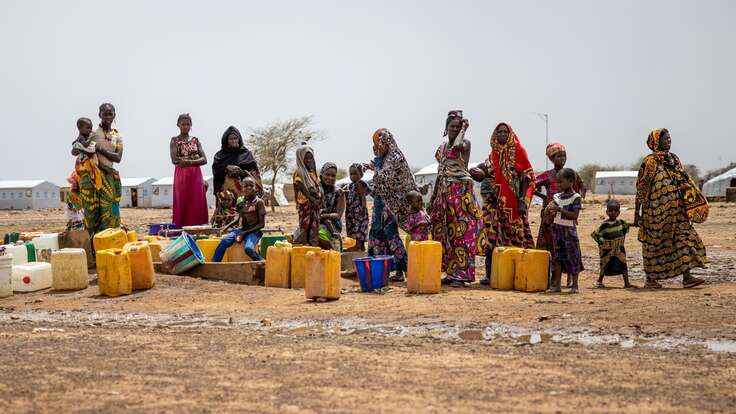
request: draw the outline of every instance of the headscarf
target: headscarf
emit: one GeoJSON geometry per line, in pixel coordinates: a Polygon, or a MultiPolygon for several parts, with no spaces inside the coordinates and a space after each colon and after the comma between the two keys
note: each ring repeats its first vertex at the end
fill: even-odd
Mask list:
{"type": "Polygon", "coordinates": [[[529,203],[535,188],[533,176],[533,169],[526,152],[512,128],[506,123],[499,123],[492,133],[491,142],[491,153],[489,157],[489,163],[493,166],[495,181],[500,188],[499,196],[505,199],[504,203],[506,208],[510,209],[510,213],[513,220],[518,219],[518,199],[523,198],[524,202],[529,203]],[[506,126],[509,132],[508,141],[503,145],[498,142],[497,133],[500,126],[506,126]],[[529,175],[527,193],[519,196],[520,184],[519,176],[529,175]]]}
{"type": "Polygon", "coordinates": [[[336,164],[332,162],[326,162],[322,167],[320,171],[320,180],[322,187],[323,190],[325,194],[334,192],[335,190],[335,185],[328,186],[324,183],[322,179],[322,175],[327,171],[334,168],[337,172],[337,168],[338,169],[336,164]]]}
{"type": "Polygon", "coordinates": [[[237,166],[245,171],[254,172],[258,172],[258,165],[250,150],[245,147],[242,136],[239,130],[233,126],[229,126],[222,135],[221,142],[221,150],[216,153],[214,159],[212,167],[213,173],[213,190],[214,194],[220,192],[225,180],[227,166],[237,166]],[[228,137],[231,133],[235,133],[239,139],[239,148],[232,148],[228,146],[228,137]]]}
{"type": "Polygon", "coordinates": [[[671,167],[675,167],[676,162],[673,156],[669,150],[662,150],[660,147],[660,141],[665,132],[669,131],[665,128],[659,128],[661,129],[656,129],[650,132],[647,139],[647,145],[652,151],[654,156],[660,161],[664,162],[666,166],[671,167]]]}
{"type": "Polygon", "coordinates": [[[404,195],[410,191],[418,191],[413,175],[403,153],[399,148],[392,134],[385,127],[375,131],[373,138],[374,144],[383,144],[389,149],[384,157],[375,157],[376,170],[372,182],[372,192],[383,200],[386,206],[396,216],[399,226],[406,231],[405,220],[411,213],[411,208],[404,195]]]}
{"type": "Polygon", "coordinates": [[[309,145],[302,145],[296,149],[296,165],[295,174],[299,176],[306,187],[308,191],[315,190],[321,194],[321,189],[318,181],[315,181],[313,176],[310,174],[305,162],[306,155],[311,154],[314,160],[314,151],[309,145]]]}
{"type": "Polygon", "coordinates": [[[564,145],[560,143],[555,142],[550,144],[546,147],[546,155],[550,161],[553,161],[555,156],[560,153],[562,152],[566,152],[566,149],[564,145]]]}

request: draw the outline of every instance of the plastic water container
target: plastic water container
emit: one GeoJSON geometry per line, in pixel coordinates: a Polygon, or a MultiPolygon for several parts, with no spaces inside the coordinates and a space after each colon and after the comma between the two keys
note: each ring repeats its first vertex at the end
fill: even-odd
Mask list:
{"type": "Polygon", "coordinates": [[[125,249],[128,253],[130,261],[132,284],[132,290],[149,289],[154,286],[155,278],[155,272],[151,253],[149,243],[144,240],[139,242],[133,242],[125,244],[125,249]]]}
{"type": "Polygon", "coordinates": [[[370,292],[388,286],[388,280],[393,262],[393,256],[377,256],[373,257],[368,257],[358,258],[353,260],[358,276],[362,292],[370,292]]]}
{"type": "Polygon", "coordinates": [[[96,258],[98,279],[99,294],[113,297],[130,294],[132,293],[132,281],[129,255],[124,249],[112,249],[100,250],[96,252],[96,258]]]}
{"type": "Polygon", "coordinates": [[[168,244],[160,253],[160,257],[163,264],[168,268],[171,273],[176,275],[181,274],[191,269],[204,263],[204,258],[201,252],[197,246],[194,239],[188,233],[182,233],[182,235],[168,244]]]}
{"type": "Polygon", "coordinates": [[[150,243],[156,241],[167,240],[165,237],[159,236],[146,235],[142,237],[144,241],[148,241],[150,243]]]}
{"type": "Polygon", "coordinates": [[[265,235],[261,238],[259,251],[261,256],[265,258],[267,254],[267,249],[271,246],[278,241],[287,241],[286,236],[282,234],[277,234],[275,235],[265,235]]]}
{"type": "Polygon", "coordinates": [[[351,249],[357,245],[357,241],[353,238],[343,236],[342,238],[342,242],[343,250],[351,249]]]}
{"type": "Polygon", "coordinates": [[[514,288],[515,270],[515,256],[523,249],[514,247],[496,247],[492,254],[492,266],[490,287],[494,289],[503,290],[511,290],[514,288]]]}
{"type": "Polygon", "coordinates": [[[32,241],[33,238],[39,237],[43,234],[45,234],[42,232],[21,232],[19,238],[20,241],[32,241]]]}
{"type": "Polygon", "coordinates": [[[311,251],[316,252],[322,251],[319,247],[311,246],[294,246],[291,251],[290,280],[291,289],[299,289],[304,288],[305,278],[305,258],[307,253],[311,251]]]}
{"type": "MultiPolygon", "coordinates": [[[[205,262],[212,262],[215,251],[221,240],[220,238],[207,238],[196,240],[196,243],[203,255],[205,262]]],[[[227,262],[229,258],[229,248],[228,250],[223,258],[223,261],[227,262]]]]}
{"type": "Polygon", "coordinates": [[[12,268],[13,258],[7,254],[0,257],[0,298],[12,296],[13,292],[12,281],[12,268]]]}
{"type": "Polygon", "coordinates": [[[59,250],[59,244],[58,233],[45,233],[33,239],[32,241],[36,251],[36,261],[41,262],[45,262],[50,263],[51,257],[51,253],[54,251],[59,250]]]}
{"type": "Polygon", "coordinates": [[[9,244],[1,246],[6,249],[6,253],[12,257],[12,265],[24,264],[28,262],[28,250],[24,244],[9,244]]]}
{"type": "Polygon", "coordinates": [[[550,252],[542,250],[524,249],[519,252],[515,258],[515,270],[514,289],[519,291],[530,292],[546,291],[547,287],[549,274],[550,252]]]}
{"type": "Polygon", "coordinates": [[[18,232],[9,232],[4,235],[4,239],[3,243],[6,244],[12,244],[16,243],[19,239],[20,237],[20,233],[18,232]]]}
{"type": "Polygon", "coordinates": [[[232,262],[249,262],[255,260],[247,255],[244,248],[244,242],[240,243],[235,243],[229,248],[227,250],[225,255],[227,259],[223,258],[223,261],[232,262]]]}
{"type": "Polygon", "coordinates": [[[80,248],[67,248],[53,252],[51,257],[52,279],[52,288],[55,290],[76,290],[88,288],[87,256],[85,250],[80,248]]]}
{"type": "Polygon", "coordinates": [[[52,286],[52,267],[50,263],[42,262],[29,262],[29,263],[13,266],[12,271],[12,284],[14,292],[31,292],[49,288],[52,286]]]}
{"type": "Polygon", "coordinates": [[[35,262],[36,260],[36,251],[35,247],[32,242],[33,241],[27,241],[23,244],[26,248],[27,254],[27,262],[35,262]]]}
{"type": "Polygon", "coordinates": [[[96,251],[111,249],[122,249],[128,241],[127,234],[124,230],[120,229],[108,228],[94,235],[93,242],[93,246],[96,251]]]}
{"type": "Polygon", "coordinates": [[[168,240],[164,240],[149,242],[149,248],[151,252],[152,258],[154,262],[161,262],[160,254],[163,249],[171,242],[167,239],[168,240]]]}
{"type": "Polygon", "coordinates": [[[410,241],[408,245],[408,267],[406,277],[407,282],[406,286],[409,293],[428,294],[439,294],[441,290],[442,244],[436,241],[410,241]]]}
{"type": "Polygon", "coordinates": [[[292,247],[272,245],[267,248],[266,259],[265,278],[264,285],[267,287],[290,288],[290,275],[291,255],[292,247]]]}
{"type": "Polygon", "coordinates": [[[318,300],[316,299],[335,300],[340,299],[340,293],[341,281],[340,277],[341,261],[341,256],[339,252],[332,250],[324,250],[316,252],[307,252],[305,259],[305,294],[307,299],[318,300]]]}
{"type": "Polygon", "coordinates": [[[130,242],[136,242],[137,240],[137,233],[135,230],[131,230],[126,233],[127,241],[130,242]]]}

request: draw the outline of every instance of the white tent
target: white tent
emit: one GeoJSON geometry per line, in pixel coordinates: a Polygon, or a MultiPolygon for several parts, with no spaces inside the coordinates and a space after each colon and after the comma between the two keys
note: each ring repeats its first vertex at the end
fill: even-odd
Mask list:
{"type": "Polygon", "coordinates": [[[638,173],[638,171],[597,171],[595,179],[594,194],[632,195],[636,194],[636,184],[638,173]]]}
{"type": "Polygon", "coordinates": [[[135,178],[121,178],[122,194],[120,204],[121,207],[152,207],[153,203],[152,190],[153,192],[152,184],[156,181],[154,178],[146,177],[139,177],[135,178]]]}
{"type": "Polygon", "coordinates": [[[48,181],[42,180],[18,180],[14,181],[0,181],[0,209],[30,209],[53,208],[59,208],[61,203],[59,194],[60,190],[59,186],[48,181]]]}
{"type": "MultiPolygon", "coordinates": [[[[169,208],[173,206],[173,187],[174,177],[164,177],[152,183],[153,193],[152,206],[156,208],[169,208]]],[[[205,176],[204,179],[207,186],[206,195],[208,208],[214,208],[215,204],[215,198],[213,192],[213,176],[205,176]]]]}
{"type": "Polygon", "coordinates": [[[707,181],[703,186],[703,191],[706,197],[726,197],[726,189],[730,187],[736,187],[736,167],[707,181]]]}

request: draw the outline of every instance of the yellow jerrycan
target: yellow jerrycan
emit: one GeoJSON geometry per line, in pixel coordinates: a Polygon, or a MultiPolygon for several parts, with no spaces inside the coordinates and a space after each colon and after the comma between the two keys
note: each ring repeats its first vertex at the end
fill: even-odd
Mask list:
{"type": "Polygon", "coordinates": [[[426,294],[436,294],[440,292],[441,285],[442,248],[441,243],[435,241],[408,241],[408,265],[406,286],[409,293],[426,294]]]}
{"type": "MultiPolygon", "coordinates": [[[[216,238],[208,238],[206,239],[200,239],[196,240],[196,243],[203,255],[206,263],[212,262],[215,251],[221,240],[222,239],[216,238]]],[[[227,250],[225,255],[222,260],[227,263],[229,256],[229,250],[227,250]]]]}
{"type": "Polygon", "coordinates": [[[514,286],[515,272],[515,257],[522,249],[514,247],[496,247],[492,254],[492,266],[490,287],[494,289],[503,290],[513,290],[514,286]]]}
{"type": "Polygon", "coordinates": [[[549,271],[550,255],[549,251],[528,249],[523,249],[516,255],[515,262],[515,270],[514,289],[519,291],[530,292],[534,292],[545,291],[547,288],[549,271]]]}
{"type": "Polygon", "coordinates": [[[94,235],[93,242],[95,251],[106,250],[115,248],[121,250],[128,241],[127,235],[125,231],[121,229],[117,229],[109,228],[94,235]]]}
{"type": "Polygon", "coordinates": [[[319,252],[322,250],[318,247],[310,246],[294,246],[291,251],[291,270],[290,284],[292,289],[299,289],[304,288],[305,278],[305,259],[307,252],[319,252]]]}
{"type": "Polygon", "coordinates": [[[137,233],[135,230],[131,230],[126,233],[127,241],[130,242],[136,242],[137,240],[137,233]]]}
{"type": "Polygon", "coordinates": [[[290,288],[291,264],[291,257],[292,247],[272,245],[268,247],[266,257],[265,279],[264,284],[267,287],[290,288]]]}
{"type": "Polygon", "coordinates": [[[98,278],[98,285],[100,294],[113,297],[132,293],[132,282],[130,260],[128,253],[122,249],[105,249],[96,252],[96,259],[98,278]]]}
{"type": "Polygon", "coordinates": [[[153,287],[155,282],[155,272],[149,243],[145,241],[139,242],[130,242],[125,245],[125,249],[129,255],[131,271],[132,285],[132,290],[149,289],[153,287]]]}
{"type": "Polygon", "coordinates": [[[335,300],[340,299],[340,292],[341,282],[340,278],[341,260],[341,256],[339,252],[332,250],[325,250],[321,251],[311,251],[307,252],[304,260],[305,264],[305,294],[307,299],[318,300],[316,299],[335,300]]]}

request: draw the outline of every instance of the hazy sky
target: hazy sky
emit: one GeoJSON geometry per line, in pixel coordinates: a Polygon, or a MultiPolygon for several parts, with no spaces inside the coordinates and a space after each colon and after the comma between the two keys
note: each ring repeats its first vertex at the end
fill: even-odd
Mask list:
{"type": "Polygon", "coordinates": [[[498,121],[509,121],[528,150],[536,169],[544,168],[544,125],[535,112],[550,113],[550,139],[565,143],[572,168],[590,162],[629,164],[647,151],[645,137],[653,128],[668,127],[673,135],[673,151],[706,171],[736,159],[736,143],[730,129],[736,116],[736,1],[265,1],[0,1],[0,92],[0,125],[4,149],[0,154],[4,180],[40,178],[60,182],[74,167],[69,145],[76,136],[75,119],[85,115],[97,122],[97,105],[110,100],[117,107],[117,125],[126,141],[121,173],[125,176],[166,176],[174,174],[167,150],[170,137],[179,133],[175,125],[178,113],[190,112],[194,122],[193,133],[200,138],[211,161],[226,127],[232,124],[243,130],[294,116],[314,114],[315,127],[325,132],[327,139],[315,145],[318,164],[330,160],[343,167],[372,157],[370,136],[378,126],[391,129],[413,167],[429,164],[440,141],[448,109],[463,109],[471,122],[472,160],[488,157],[490,132],[498,121]]]}

